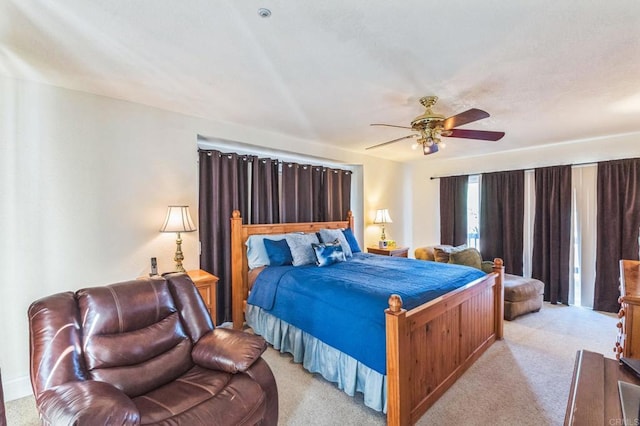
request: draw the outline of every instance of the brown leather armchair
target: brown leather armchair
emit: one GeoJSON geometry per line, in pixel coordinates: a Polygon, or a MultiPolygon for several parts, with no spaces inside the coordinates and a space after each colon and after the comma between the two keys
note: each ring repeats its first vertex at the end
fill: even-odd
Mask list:
{"type": "Polygon", "coordinates": [[[261,357],[267,345],[261,337],[235,330],[214,327],[199,293],[186,274],[174,274],[163,278],[143,279],[53,295],[34,302],[29,308],[31,381],[41,419],[44,424],[113,425],[161,424],[166,425],[277,425],[278,399],[275,379],[268,365],[261,357]]]}

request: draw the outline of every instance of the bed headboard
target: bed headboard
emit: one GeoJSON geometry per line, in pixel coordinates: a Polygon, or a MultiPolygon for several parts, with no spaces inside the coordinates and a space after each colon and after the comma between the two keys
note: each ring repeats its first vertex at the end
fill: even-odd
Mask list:
{"type": "Polygon", "coordinates": [[[231,251],[232,309],[233,327],[237,329],[242,328],[244,321],[244,312],[246,300],[248,296],[248,269],[247,252],[245,244],[249,236],[259,234],[280,234],[294,232],[316,232],[322,229],[353,228],[354,222],[351,210],[347,214],[346,221],[320,222],[294,223],[258,224],[244,225],[239,211],[234,209],[231,219],[231,251]]]}

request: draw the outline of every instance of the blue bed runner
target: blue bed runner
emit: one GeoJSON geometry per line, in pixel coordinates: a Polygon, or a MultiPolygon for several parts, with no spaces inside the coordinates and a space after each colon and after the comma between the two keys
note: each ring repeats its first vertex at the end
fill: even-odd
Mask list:
{"type": "Polygon", "coordinates": [[[404,308],[411,309],[484,276],[484,272],[470,267],[418,260],[357,253],[350,260],[323,267],[313,265],[268,267],[258,275],[247,302],[257,306],[314,336],[329,345],[345,353],[382,374],[386,374],[385,310],[388,306],[388,297],[394,293],[402,296],[404,308]]]}

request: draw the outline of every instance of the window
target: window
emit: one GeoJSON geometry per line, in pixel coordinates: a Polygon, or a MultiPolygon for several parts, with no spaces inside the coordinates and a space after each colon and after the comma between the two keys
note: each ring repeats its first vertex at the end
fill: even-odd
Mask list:
{"type": "Polygon", "coordinates": [[[467,236],[467,243],[468,247],[473,247],[479,250],[479,222],[480,200],[480,175],[470,175],[468,181],[467,204],[467,223],[468,227],[467,236]]]}

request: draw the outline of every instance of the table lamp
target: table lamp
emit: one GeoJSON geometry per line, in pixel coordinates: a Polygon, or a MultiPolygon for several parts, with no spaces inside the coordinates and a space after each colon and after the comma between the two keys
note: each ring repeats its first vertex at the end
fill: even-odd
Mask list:
{"type": "Polygon", "coordinates": [[[388,209],[378,209],[376,212],[375,218],[373,223],[376,224],[382,224],[382,231],[380,239],[381,241],[385,241],[386,240],[385,229],[385,224],[388,223],[392,223],[392,221],[389,215],[388,209]]]}
{"type": "Polygon", "coordinates": [[[160,230],[160,232],[173,232],[177,233],[177,237],[176,242],[177,246],[174,259],[176,263],[176,271],[181,272],[186,272],[182,264],[184,257],[181,248],[181,244],[182,242],[180,234],[182,232],[192,232],[196,230],[191,217],[188,206],[183,206],[173,205],[168,207],[167,214],[163,225],[160,230]]]}

